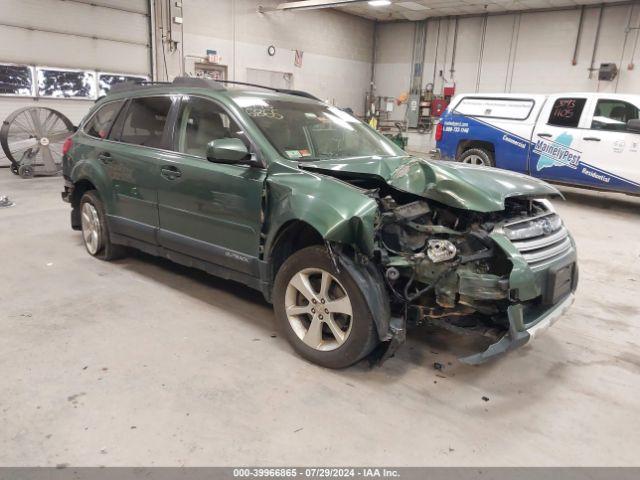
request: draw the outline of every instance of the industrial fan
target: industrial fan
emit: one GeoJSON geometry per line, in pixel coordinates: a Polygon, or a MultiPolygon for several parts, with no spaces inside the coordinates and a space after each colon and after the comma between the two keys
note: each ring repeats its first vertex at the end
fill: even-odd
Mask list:
{"type": "Polygon", "coordinates": [[[56,110],[44,107],[26,107],[17,110],[10,114],[3,123],[0,129],[0,144],[5,154],[11,163],[11,172],[24,178],[31,178],[35,175],[55,175],[62,169],[62,147],[64,142],[74,131],[74,126],[68,118],[56,110]]]}

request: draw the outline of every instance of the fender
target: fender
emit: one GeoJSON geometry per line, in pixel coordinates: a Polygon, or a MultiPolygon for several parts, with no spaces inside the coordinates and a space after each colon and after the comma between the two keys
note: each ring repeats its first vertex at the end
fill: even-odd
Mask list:
{"type": "Polygon", "coordinates": [[[74,163],[68,176],[74,184],[82,180],[86,180],[92,183],[100,195],[108,214],[114,211],[115,194],[110,187],[110,180],[102,168],[96,165],[96,162],[89,161],[88,159],[81,159],[74,163]]]}
{"type": "Polygon", "coordinates": [[[292,220],[304,221],[316,229],[325,241],[354,246],[366,256],[372,256],[374,247],[374,226],[379,207],[375,200],[365,195],[363,190],[331,177],[287,168],[286,172],[269,174],[267,178],[267,210],[265,252],[270,252],[278,232],[283,225],[292,220]]]}

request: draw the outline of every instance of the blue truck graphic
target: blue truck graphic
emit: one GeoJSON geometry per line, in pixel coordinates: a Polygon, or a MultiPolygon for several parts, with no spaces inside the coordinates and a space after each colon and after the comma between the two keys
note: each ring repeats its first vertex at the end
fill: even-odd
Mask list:
{"type": "Polygon", "coordinates": [[[436,158],[501,168],[531,175],[552,182],[574,186],[640,195],[640,122],[638,113],[640,109],[640,95],[612,95],[590,93],[547,96],[537,95],[458,95],[441,118],[436,130],[436,158]]]}

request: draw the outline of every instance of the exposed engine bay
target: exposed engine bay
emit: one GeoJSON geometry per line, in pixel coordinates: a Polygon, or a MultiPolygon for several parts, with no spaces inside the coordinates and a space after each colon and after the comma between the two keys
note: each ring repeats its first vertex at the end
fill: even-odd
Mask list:
{"type": "MultiPolygon", "coordinates": [[[[518,290],[510,288],[509,279],[513,264],[491,236],[492,231],[504,225],[553,214],[545,200],[522,197],[507,198],[504,211],[484,213],[452,208],[435,201],[418,197],[369,180],[342,177],[342,179],[366,190],[366,194],[377,200],[380,212],[375,231],[375,245],[374,260],[379,267],[389,292],[392,318],[402,318],[405,326],[435,325],[457,333],[483,336],[495,341],[505,336],[510,327],[506,312],[509,306],[518,300],[518,290]]],[[[387,358],[396,347],[382,357],[387,358]]]]}
{"type": "Polygon", "coordinates": [[[378,254],[388,288],[392,294],[391,303],[392,314],[405,317],[406,326],[434,325],[459,334],[480,335],[496,342],[508,332],[509,324],[506,313],[508,306],[517,299],[517,290],[510,289],[509,280],[512,264],[490,236],[496,225],[512,220],[535,217],[546,211],[545,205],[532,199],[514,198],[507,202],[505,211],[488,214],[455,210],[422,199],[400,204],[390,194],[379,200],[382,214],[377,232],[378,254]]]}

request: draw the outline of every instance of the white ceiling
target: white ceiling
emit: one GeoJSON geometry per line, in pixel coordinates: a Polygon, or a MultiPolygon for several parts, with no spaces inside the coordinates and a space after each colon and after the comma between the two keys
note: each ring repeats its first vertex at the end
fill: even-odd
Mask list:
{"type": "Polygon", "coordinates": [[[352,5],[339,7],[338,9],[349,13],[371,19],[375,19],[383,21],[396,20],[422,20],[429,17],[474,14],[506,12],[516,10],[527,10],[548,9],[562,7],[573,7],[581,5],[593,5],[603,3],[612,3],[618,0],[409,0],[392,0],[392,4],[385,7],[372,7],[365,1],[356,3],[352,5]]]}

